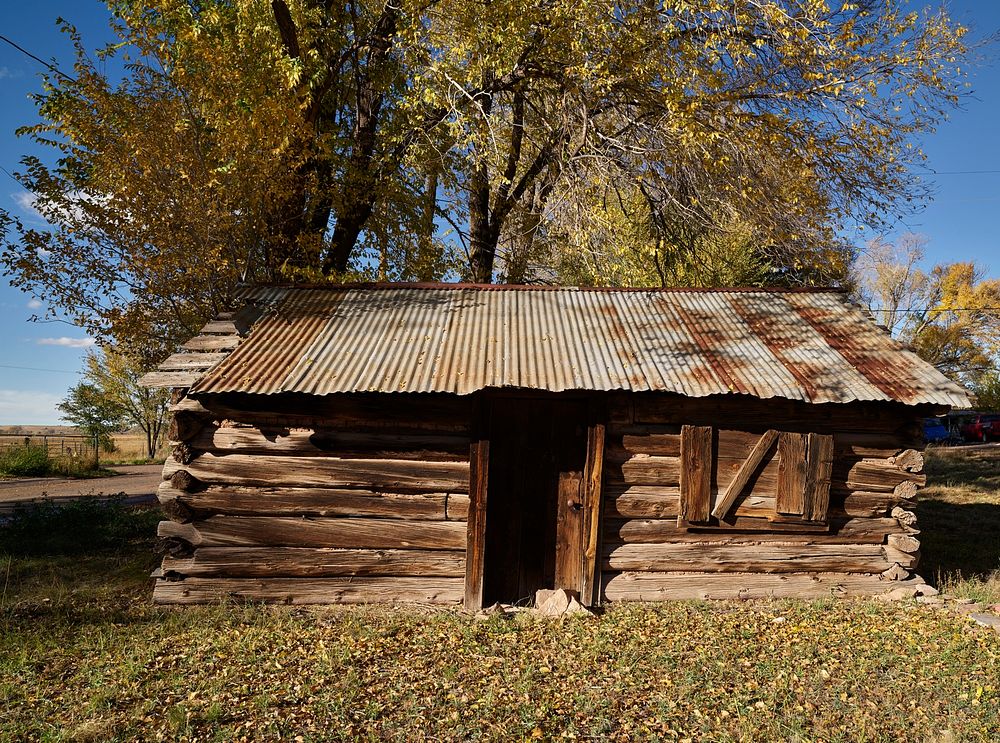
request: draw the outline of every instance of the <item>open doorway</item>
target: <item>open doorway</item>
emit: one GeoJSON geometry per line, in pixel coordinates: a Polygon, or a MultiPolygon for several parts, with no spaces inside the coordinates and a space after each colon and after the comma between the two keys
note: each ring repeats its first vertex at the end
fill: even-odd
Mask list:
{"type": "Polygon", "coordinates": [[[489,402],[489,434],[490,445],[483,590],[484,605],[495,603],[529,603],[540,588],[565,587],[575,591],[582,574],[581,541],[584,537],[582,488],[587,451],[587,404],[585,400],[544,397],[497,396],[489,402]]]}

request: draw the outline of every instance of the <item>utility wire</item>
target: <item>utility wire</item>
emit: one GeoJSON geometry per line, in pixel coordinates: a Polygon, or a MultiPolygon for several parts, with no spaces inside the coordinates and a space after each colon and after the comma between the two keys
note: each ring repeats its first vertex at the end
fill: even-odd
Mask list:
{"type": "Polygon", "coordinates": [[[60,370],[12,365],[0,364],[0,368],[46,372],[70,374],[78,374],[82,372],[76,371],[60,370]]]}
{"type": "Polygon", "coordinates": [[[44,60],[0,33],[0,41],[9,45],[28,57],[42,65],[61,78],[73,83],[78,82],[75,78],[65,73],[53,64],[44,60]]]}

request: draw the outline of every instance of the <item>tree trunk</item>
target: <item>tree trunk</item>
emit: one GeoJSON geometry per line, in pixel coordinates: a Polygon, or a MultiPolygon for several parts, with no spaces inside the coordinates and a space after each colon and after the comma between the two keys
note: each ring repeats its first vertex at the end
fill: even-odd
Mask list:
{"type": "Polygon", "coordinates": [[[490,191],[487,171],[485,165],[475,165],[469,187],[470,239],[470,258],[471,280],[475,283],[492,283],[498,235],[493,230],[490,221],[490,191]]]}

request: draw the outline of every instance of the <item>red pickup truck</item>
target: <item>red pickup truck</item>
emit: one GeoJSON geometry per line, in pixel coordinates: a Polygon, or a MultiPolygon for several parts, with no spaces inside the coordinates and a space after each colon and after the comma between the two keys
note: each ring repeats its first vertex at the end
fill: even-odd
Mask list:
{"type": "Polygon", "coordinates": [[[964,440],[968,442],[986,442],[993,439],[1000,439],[1000,415],[992,414],[979,414],[961,426],[961,433],[964,440]]]}

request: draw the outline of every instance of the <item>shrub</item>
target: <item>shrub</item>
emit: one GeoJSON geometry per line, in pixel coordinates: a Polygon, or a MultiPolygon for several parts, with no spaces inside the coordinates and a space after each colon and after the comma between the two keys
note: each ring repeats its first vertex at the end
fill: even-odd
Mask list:
{"type": "Polygon", "coordinates": [[[52,470],[52,463],[46,447],[29,444],[12,446],[0,452],[0,474],[18,477],[47,476],[52,470]]]}
{"type": "Polygon", "coordinates": [[[45,501],[17,505],[8,520],[0,526],[0,554],[23,555],[53,555],[104,552],[121,550],[138,541],[151,541],[155,534],[159,515],[155,509],[130,507],[125,504],[123,493],[105,498],[93,497],[83,498],[64,503],[45,501]]]}

